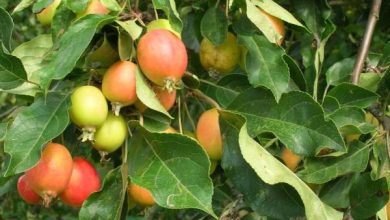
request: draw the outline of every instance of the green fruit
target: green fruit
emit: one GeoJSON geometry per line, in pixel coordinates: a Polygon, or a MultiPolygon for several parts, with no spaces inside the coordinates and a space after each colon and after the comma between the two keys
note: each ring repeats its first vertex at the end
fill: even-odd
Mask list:
{"type": "Polygon", "coordinates": [[[100,151],[108,152],[109,153],[114,151],[118,149],[124,142],[127,135],[127,124],[122,116],[116,116],[110,113],[105,121],[97,131],[96,130],[95,137],[94,148],[100,151]]]}
{"type": "Polygon", "coordinates": [[[83,129],[83,141],[88,140],[93,140],[93,134],[98,126],[99,127],[106,120],[108,112],[108,107],[107,102],[101,91],[97,88],[93,86],[83,86],[76,89],[73,93],[71,97],[71,104],[70,113],[71,121],[83,129]]]}
{"type": "Polygon", "coordinates": [[[152,21],[146,26],[147,30],[147,32],[149,32],[153,30],[162,29],[168,30],[172,32],[180,38],[181,38],[180,33],[176,32],[172,27],[169,22],[169,20],[165,19],[157,19],[152,21]]]}
{"type": "Polygon", "coordinates": [[[225,74],[233,71],[237,64],[239,63],[241,55],[241,50],[234,35],[228,32],[227,38],[223,44],[216,46],[206,38],[203,39],[200,46],[200,50],[199,54],[201,63],[204,69],[208,71],[212,71],[216,72],[220,74],[225,74]]]}
{"type": "Polygon", "coordinates": [[[57,8],[61,2],[61,0],[54,0],[51,4],[40,12],[36,15],[39,22],[43,25],[47,25],[51,24],[53,18],[55,14],[57,8]]]}

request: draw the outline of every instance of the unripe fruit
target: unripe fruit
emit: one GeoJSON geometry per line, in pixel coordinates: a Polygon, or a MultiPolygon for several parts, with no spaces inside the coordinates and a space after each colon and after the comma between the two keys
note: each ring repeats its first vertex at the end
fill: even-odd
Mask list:
{"type": "Polygon", "coordinates": [[[122,116],[116,116],[110,113],[107,118],[101,126],[96,130],[95,137],[94,148],[100,151],[106,152],[110,153],[118,149],[122,145],[126,138],[127,134],[127,124],[122,116]]]}
{"type": "Polygon", "coordinates": [[[80,157],[75,157],[73,161],[73,168],[71,176],[68,184],[66,188],[60,195],[61,200],[66,204],[76,208],[81,207],[84,201],[94,192],[98,191],[100,188],[100,179],[98,174],[95,168],[87,160],[80,157]]]}
{"type": "Polygon", "coordinates": [[[149,190],[133,183],[130,183],[127,190],[129,194],[133,201],[140,205],[145,206],[151,206],[155,204],[155,201],[152,195],[149,190]]]}
{"type": "Polygon", "coordinates": [[[281,37],[281,38],[276,40],[276,44],[281,45],[283,42],[285,34],[285,29],[283,21],[278,18],[271,15],[264,11],[265,10],[259,9],[260,13],[265,16],[271,25],[274,29],[276,33],[278,33],[281,37]]]}
{"type": "Polygon", "coordinates": [[[32,190],[32,189],[27,183],[25,175],[23,175],[19,177],[17,185],[17,189],[19,194],[26,203],[31,204],[37,204],[41,203],[42,200],[40,196],[32,190]]]}
{"type": "Polygon", "coordinates": [[[231,72],[236,66],[240,62],[241,50],[237,43],[236,37],[232,34],[228,32],[227,38],[221,45],[215,46],[206,38],[203,39],[200,46],[200,51],[199,53],[200,57],[200,61],[203,67],[208,71],[214,71],[220,74],[225,74],[231,72]]]}
{"type": "Polygon", "coordinates": [[[294,172],[296,169],[302,158],[292,152],[287,148],[284,148],[282,152],[281,157],[283,161],[288,168],[294,172]]]}
{"type": "Polygon", "coordinates": [[[179,81],[182,77],[187,67],[187,55],[184,43],[173,33],[167,30],[160,29],[148,32],[143,36],[141,38],[137,47],[137,52],[138,64],[147,78],[157,85],[165,87],[171,90],[174,86],[173,84],[179,81]]]}
{"type": "Polygon", "coordinates": [[[161,132],[161,133],[176,134],[177,132],[174,128],[170,127],[167,128],[167,129],[161,132]]]}
{"type": "Polygon", "coordinates": [[[104,75],[102,83],[102,91],[105,97],[111,102],[115,115],[119,115],[120,108],[123,106],[131,105],[137,100],[136,89],[136,76],[137,66],[133,63],[129,61],[118,61],[111,66],[104,75]]]}
{"type": "Polygon", "coordinates": [[[108,14],[110,11],[99,1],[101,0],[90,0],[85,10],[77,15],[80,17],[90,14],[108,14]]]}
{"type": "Polygon", "coordinates": [[[159,29],[163,29],[168,30],[175,34],[177,37],[181,38],[180,34],[173,29],[169,22],[169,20],[165,19],[158,19],[151,21],[147,26],[147,32],[148,32],[159,29]]]}
{"type": "Polygon", "coordinates": [[[45,206],[49,206],[51,199],[57,197],[66,187],[69,181],[72,171],[73,161],[70,153],[66,147],[60,144],[52,143],[48,143],[42,152],[41,157],[37,165],[32,168],[25,173],[27,183],[33,190],[43,198],[43,202],[45,206]]]}
{"type": "Polygon", "coordinates": [[[61,2],[61,0],[54,0],[51,4],[40,12],[36,15],[39,22],[43,25],[50,25],[55,14],[57,8],[61,2]]]}
{"type": "Polygon", "coordinates": [[[81,86],[74,91],[71,97],[71,101],[72,105],[70,109],[70,116],[73,123],[74,123],[83,129],[82,141],[93,140],[93,135],[97,128],[106,120],[108,113],[108,107],[107,102],[104,96],[101,91],[97,88],[93,86],[81,86]]]}
{"type": "Polygon", "coordinates": [[[211,174],[214,173],[215,170],[218,164],[218,162],[214,160],[211,160],[210,163],[210,169],[209,173],[211,174]]]}
{"type": "Polygon", "coordinates": [[[198,140],[200,144],[206,151],[209,156],[211,160],[221,160],[222,156],[223,149],[222,140],[219,124],[219,114],[216,108],[203,112],[198,121],[196,129],[196,135],[198,140]]]}

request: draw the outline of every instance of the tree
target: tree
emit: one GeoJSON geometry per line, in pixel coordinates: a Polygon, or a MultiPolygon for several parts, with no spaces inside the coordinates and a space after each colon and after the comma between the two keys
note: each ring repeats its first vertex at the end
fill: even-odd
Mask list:
{"type": "MultiPolygon", "coordinates": [[[[385,18],[390,15],[390,2],[373,0],[371,5],[367,1],[286,0],[274,1],[270,0],[132,1],[99,0],[83,1],[0,1],[0,219],[46,218],[51,217],[89,219],[257,219],[264,217],[271,219],[371,219],[376,216],[386,219],[390,176],[389,127],[390,27],[385,18]],[[74,159],[72,164],[81,163],[70,173],[61,175],[61,182],[71,178],[64,194],[56,191],[57,199],[34,178],[41,189],[32,184],[31,169],[53,159],[48,152],[44,157],[40,153],[54,143],[66,147],[74,159]],[[31,204],[52,200],[48,209],[39,204],[30,205],[23,201],[28,197],[31,204]],[[93,183],[89,182],[84,173],[93,176],[93,183]],[[42,192],[52,197],[42,199],[42,192]],[[23,198],[17,194],[22,191],[23,198]]],[[[44,173],[46,184],[56,177],[49,173],[44,173]]]]}

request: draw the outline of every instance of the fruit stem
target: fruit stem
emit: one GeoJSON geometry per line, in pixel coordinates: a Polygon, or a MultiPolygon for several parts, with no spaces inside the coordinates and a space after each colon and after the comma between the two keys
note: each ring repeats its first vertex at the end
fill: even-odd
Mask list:
{"type": "Polygon", "coordinates": [[[221,110],[221,108],[217,102],[211,98],[204,94],[204,93],[197,89],[193,89],[195,90],[192,90],[192,94],[197,97],[201,99],[214,107],[219,110],[220,108],[221,110]]]}
{"type": "Polygon", "coordinates": [[[112,108],[112,112],[113,112],[115,116],[119,116],[120,110],[124,105],[118,102],[112,102],[111,104],[112,108]]]}
{"type": "Polygon", "coordinates": [[[183,134],[182,122],[181,113],[182,110],[181,105],[182,101],[181,103],[181,99],[180,95],[177,99],[179,100],[177,100],[178,102],[178,118],[179,130],[180,134],[183,134]]]}
{"type": "Polygon", "coordinates": [[[87,126],[83,128],[82,129],[82,133],[78,139],[82,141],[80,142],[92,141],[90,142],[94,141],[94,134],[96,130],[94,127],[87,126]]]}
{"type": "Polygon", "coordinates": [[[56,197],[55,193],[51,192],[45,192],[42,197],[42,203],[45,208],[51,207],[50,206],[52,199],[56,197]]]}

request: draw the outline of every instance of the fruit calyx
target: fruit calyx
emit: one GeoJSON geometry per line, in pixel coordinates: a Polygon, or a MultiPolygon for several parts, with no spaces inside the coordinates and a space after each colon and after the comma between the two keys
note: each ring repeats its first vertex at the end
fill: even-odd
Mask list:
{"type": "Polygon", "coordinates": [[[79,137],[78,140],[81,140],[81,142],[91,141],[92,143],[94,140],[94,135],[96,131],[95,127],[87,126],[82,128],[82,133],[79,137]]]}

